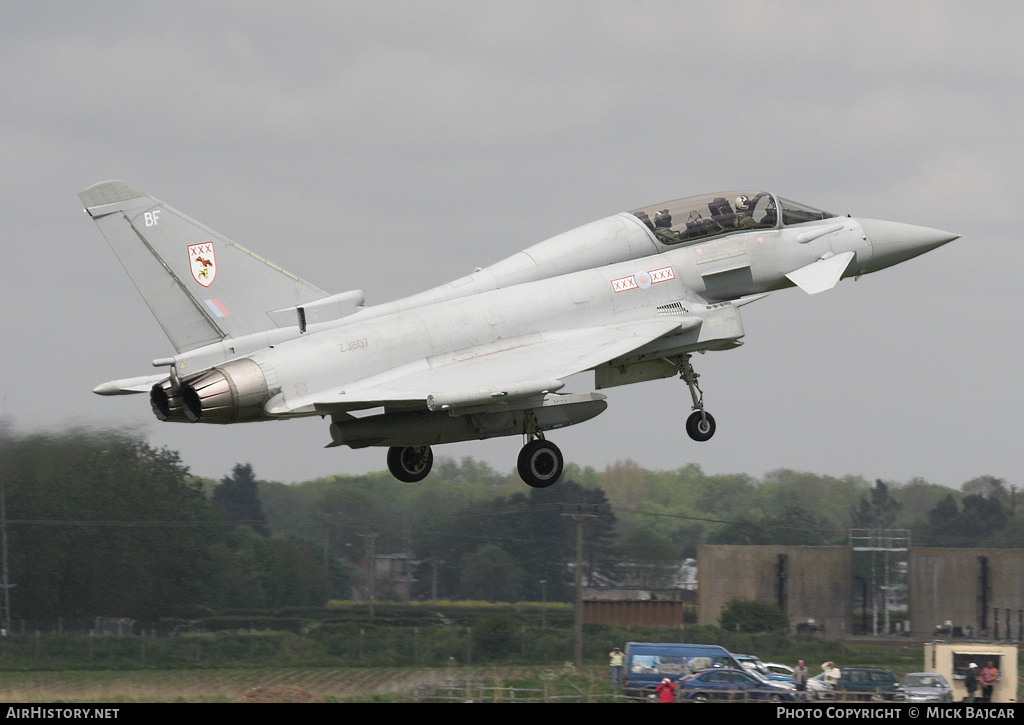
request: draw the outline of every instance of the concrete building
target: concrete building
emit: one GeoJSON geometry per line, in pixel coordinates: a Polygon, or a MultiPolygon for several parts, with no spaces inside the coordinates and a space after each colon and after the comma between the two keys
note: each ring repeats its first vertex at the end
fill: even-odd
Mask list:
{"type": "Polygon", "coordinates": [[[794,626],[801,630],[816,632],[826,637],[843,637],[851,634],[852,598],[852,548],[843,546],[820,547],[810,546],[721,546],[703,545],[698,548],[698,623],[717,626],[721,609],[730,600],[735,598],[767,600],[777,604],[788,613],[794,626]]]}
{"type": "Polygon", "coordinates": [[[911,548],[908,573],[909,611],[912,632],[920,635],[938,633],[946,637],[978,637],[986,639],[1024,641],[1024,551],[1017,549],[979,549],[911,548]]]}
{"type": "MultiPolygon", "coordinates": [[[[774,602],[784,609],[797,630],[814,631],[825,637],[842,637],[853,633],[852,616],[854,602],[853,547],[727,546],[701,545],[697,551],[699,624],[717,625],[722,607],[733,598],[756,599],[774,602]]],[[[1024,549],[909,548],[905,569],[907,621],[903,633],[919,639],[979,639],[999,641],[1024,641],[1024,549]]]]}

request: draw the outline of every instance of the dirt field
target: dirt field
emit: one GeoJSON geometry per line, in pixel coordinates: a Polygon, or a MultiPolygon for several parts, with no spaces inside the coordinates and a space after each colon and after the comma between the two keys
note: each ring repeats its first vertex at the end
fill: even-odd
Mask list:
{"type": "Polygon", "coordinates": [[[0,679],[0,703],[171,702],[309,702],[359,699],[370,700],[377,696],[407,695],[410,700],[417,688],[434,688],[449,685],[464,687],[467,680],[492,685],[533,674],[529,669],[511,668],[459,670],[410,668],[291,669],[162,671],[151,670],[128,672],[109,671],[5,672],[0,679]]]}

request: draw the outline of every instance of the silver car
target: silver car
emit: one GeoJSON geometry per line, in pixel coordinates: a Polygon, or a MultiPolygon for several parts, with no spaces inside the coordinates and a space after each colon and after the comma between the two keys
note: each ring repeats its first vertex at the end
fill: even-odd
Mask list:
{"type": "Polygon", "coordinates": [[[808,679],[806,686],[806,698],[814,700],[832,700],[836,699],[835,688],[824,680],[824,672],[808,679]]]}
{"type": "Polygon", "coordinates": [[[908,702],[953,702],[952,688],[943,675],[936,673],[921,672],[919,673],[910,673],[904,676],[901,682],[901,687],[908,702]]]}

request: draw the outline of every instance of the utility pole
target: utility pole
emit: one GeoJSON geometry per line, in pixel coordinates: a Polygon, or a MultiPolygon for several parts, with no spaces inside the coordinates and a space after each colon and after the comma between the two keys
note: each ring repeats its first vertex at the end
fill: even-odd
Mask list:
{"type": "Polygon", "coordinates": [[[542,594],[542,620],[541,624],[542,630],[546,628],[546,586],[547,580],[541,579],[539,582],[541,586],[542,594]]]}
{"type": "Polygon", "coordinates": [[[368,575],[369,595],[369,615],[372,620],[374,616],[375,586],[375,540],[378,534],[375,533],[371,534],[357,534],[366,539],[366,551],[368,575]]]}
{"type": "Polygon", "coordinates": [[[437,568],[438,564],[444,564],[445,560],[440,560],[435,557],[432,557],[427,560],[431,566],[431,601],[437,601],[437,568]]]}
{"type": "Polygon", "coordinates": [[[576,596],[575,619],[575,664],[577,672],[582,672],[583,662],[583,614],[582,591],[583,549],[583,523],[586,518],[597,518],[598,506],[590,506],[591,512],[587,512],[582,504],[559,506],[560,515],[572,517],[576,524],[576,550],[575,583],[576,596]]]}
{"type": "Polygon", "coordinates": [[[340,511],[332,513],[320,513],[324,520],[323,560],[323,564],[325,587],[325,603],[330,600],[331,588],[330,565],[329,548],[330,550],[330,528],[332,523],[332,519],[335,515],[339,515],[343,512],[340,511]]]}
{"type": "Polygon", "coordinates": [[[10,589],[13,585],[9,583],[9,576],[7,553],[7,541],[5,491],[5,483],[0,479],[0,533],[2,549],[2,581],[3,597],[2,612],[0,612],[0,626],[2,635],[7,635],[10,631],[10,589]]]}

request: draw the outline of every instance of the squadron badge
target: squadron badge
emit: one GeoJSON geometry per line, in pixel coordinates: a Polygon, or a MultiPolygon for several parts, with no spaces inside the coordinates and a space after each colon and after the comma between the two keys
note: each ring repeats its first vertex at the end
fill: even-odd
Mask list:
{"type": "Polygon", "coordinates": [[[191,273],[196,282],[205,287],[209,287],[214,281],[217,269],[213,241],[199,244],[189,245],[188,252],[191,273]]]}

